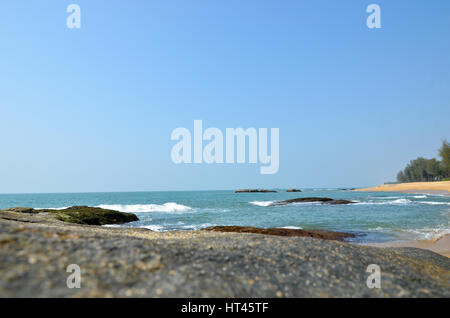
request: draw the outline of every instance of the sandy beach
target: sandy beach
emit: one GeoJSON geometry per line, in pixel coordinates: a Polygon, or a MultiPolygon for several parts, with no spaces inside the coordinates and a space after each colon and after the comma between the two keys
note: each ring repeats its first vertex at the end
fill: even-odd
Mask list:
{"type": "MultiPolygon", "coordinates": [[[[413,193],[421,193],[426,194],[450,196],[450,181],[443,181],[439,182],[418,182],[410,183],[388,184],[378,186],[370,188],[358,189],[353,191],[380,192],[390,192],[413,193]]],[[[450,257],[450,234],[448,234],[435,240],[404,241],[369,244],[370,246],[385,247],[414,247],[429,250],[438,253],[447,257],[450,257]]]]}
{"type": "Polygon", "coordinates": [[[381,192],[391,192],[414,193],[421,193],[439,195],[443,195],[450,196],[450,181],[442,181],[438,182],[416,182],[408,183],[390,184],[386,184],[374,187],[369,188],[357,189],[353,191],[381,192]]]}
{"type": "Polygon", "coordinates": [[[398,241],[394,242],[378,243],[368,244],[368,246],[372,246],[384,248],[393,247],[412,247],[424,249],[432,251],[440,254],[449,258],[450,258],[450,234],[446,234],[446,235],[435,240],[429,240],[407,241],[398,241]]]}

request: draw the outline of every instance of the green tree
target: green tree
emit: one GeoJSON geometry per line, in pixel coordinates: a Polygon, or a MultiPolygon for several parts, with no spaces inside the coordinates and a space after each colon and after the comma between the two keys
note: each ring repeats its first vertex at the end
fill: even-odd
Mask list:
{"type": "Polygon", "coordinates": [[[397,175],[397,180],[399,183],[403,183],[408,181],[406,177],[403,172],[404,171],[400,171],[397,175]]]}
{"type": "Polygon", "coordinates": [[[409,162],[403,171],[400,171],[397,175],[397,182],[416,182],[437,181],[450,177],[450,144],[447,140],[443,140],[442,146],[439,150],[439,154],[443,160],[441,161],[434,158],[432,159],[426,159],[422,157],[418,157],[418,158],[409,162]]]}
{"type": "Polygon", "coordinates": [[[446,140],[444,140],[442,144],[442,146],[439,151],[439,155],[441,156],[442,160],[442,164],[443,176],[448,177],[450,177],[450,143],[446,140]]]}
{"type": "Polygon", "coordinates": [[[441,179],[444,174],[443,173],[441,164],[438,160],[434,159],[427,159],[420,157],[416,159],[409,162],[404,170],[398,173],[397,178],[397,182],[417,182],[436,181],[441,179]]]}
{"type": "Polygon", "coordinates": [[[441,162],[433,158],[426,161],[426,166],[425,168],[428,180],[426,181],[435,181],[440,179],[443,177],[443,173],[442,166],[441,162]]]}

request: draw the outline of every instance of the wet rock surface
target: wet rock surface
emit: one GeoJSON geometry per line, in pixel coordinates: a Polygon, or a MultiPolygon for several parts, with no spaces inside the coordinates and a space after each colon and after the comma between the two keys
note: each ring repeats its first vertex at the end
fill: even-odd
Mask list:
{"type": "Polygon", "coordinates": [[[329,231],[296,229],[274,228],[266,228],[268,229],[251,227],[233,226],[216,226],[214,227],[205,228],[202,230],[209,231],[226,232],[247,233],[251,233],[268,235],[281,236],[290,236],[319,238],[322,239],[343,241],[346,238],[352,238],[356,235],[351,233],[329,231]]]}
{"type": "Polygon", "coordinates": [[[272,204],[272,206],[276,206],[285,205],[296,203],[312,203],[333,204],[353,204],[357,202],[355,202],[347,200],[336,199],[320,197],[307,197],[303,198],[298,198],[285,200],[281,201],[277,201],[272,204]]]}
{"type": "Polygon", "coordinates": [[[286,192],[302,192],[302,190],[298,189],[287,189],[286,192]]]}
{"type": "Polygon", "coordinates": [[[183,231],[159,233],[144,229],[128,228],[115,228],[67,223],[57,219],[53,212],[27,213],[6,211],[0,213],[0,297],[275,297],[450,297],[450,262],[448,258],[429,251],[411,248],[385,249],[352,245],[347,243],[306,237],[288,237],[243,233],[225,233],[209,231],[183,231]],[[67,289],[66,281],[69,275],[66,271],[68,264],[78,264],[81,269],[81,289],[67,289]],[[369,273],[365,271],[370,264],[378,264],[381,269],[381,289],[369,289],[366,284],[369,273]]]}
{"type": "Polygon", "coordinates": [[[236,190],[235,193],[276,193],[278,192],[274,190],[258,189],[238,189],[240,190],[236,190]]]}
{"type": "Polygon", "coordinates": [[[4,212],[10,212],[31,213],[35,214],[40,213],[44,213],[53,214],[56,219],[67,222],[72,223],[92,225],[122,224],[139,220],[135,214],[116,211],[94,207],[82,206],[74,206],[63,209],[56,210],[52,209],[36,209],[19,207],[6,209],[4,212]]]}

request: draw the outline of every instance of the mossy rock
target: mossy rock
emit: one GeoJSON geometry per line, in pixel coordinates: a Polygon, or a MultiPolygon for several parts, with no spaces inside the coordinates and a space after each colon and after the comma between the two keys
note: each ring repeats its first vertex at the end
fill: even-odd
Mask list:
{"type": "Polygon", "coordinates": [[[71,223],[91,225],[121,224],[140,220],[135,214],[116,211],[94,207],[82,206],[74,206],[65,209],[59,210],[47,209],[37,210],[30,208],[11,208],[4,210],[9,212],[32,213],[49,213],[54,214],[56,218],[62,221],[71,223]]]}
{"type": "Polygon", "coordinates": [[[4,210],[4,211],[11,212],[28,213],[38,213],[39,211],[32,208],[26,207],[12,207],[14,208],[9,208],[4,210]]]}
{"type": "Polygon", "coordinates": [[[53,212],[57,214],[57,218],[63,221],[72,223],[94,225],[117,224],[121,224],[135,221],[139,220],[137,216],[131,213],[127,213],[111,210],[93,207],[83,206],[76,206],[65,209],[54,211],[53,212]]]}

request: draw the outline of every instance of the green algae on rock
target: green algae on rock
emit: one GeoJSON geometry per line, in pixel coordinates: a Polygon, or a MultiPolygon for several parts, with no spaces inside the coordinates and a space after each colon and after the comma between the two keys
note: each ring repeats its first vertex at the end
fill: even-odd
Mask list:
{"type": "Polygon", "coordinates": [[[352,238],[356,235],[352,233],[330,231],[318,230],[289,229],[283,228],[258,228],[247,226],[216,226],[212,227],[205,228],[202,230],[209,231],[226,232],[247,233],[251,233],[258,234],[279,236],[298,237],[307,237],[323,239],[328,240],[333,240],[342,241],[346,238],[352,238]]]}
{"type": "Polygon", "coordinates": [[[32,208],[26,207],[12,207],[14,208],[9,208],[4,210],[4,211],[11,212],[28,213],[38,213],[39,211],[32,208]]]}
{"type": "Polygon", "coordinates": [[[59,210],[51,209],[14,208],[5,209],[6,212],[31,213],[52,213],[56,219],[66,222],[71,223],[90,225],[122,224],[139,220],[135,214],[122,212],[95,207],[81,206],[75,206],[59,210]]]}

